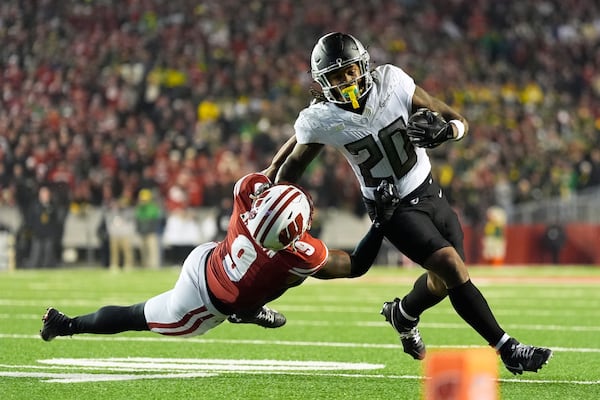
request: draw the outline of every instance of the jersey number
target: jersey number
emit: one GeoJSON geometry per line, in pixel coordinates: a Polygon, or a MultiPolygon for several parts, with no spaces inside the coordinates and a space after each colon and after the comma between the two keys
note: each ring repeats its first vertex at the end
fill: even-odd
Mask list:
{"type": "Polygon", "coordinates": [[[229,254],[226,255],[223,261],[227,274],[232,281],[237,282],[241,280],[252,264],[257,258],[257,253],[251,240],[247,237],[242,235],[238,235],[231,244],[231,248],[229,254]]]}
{"type": "MultiPolygon", "coordinates": [[[[223,260],[223,264],[227,274],[232,282],[239,282],[257,259],[258,255],[253,243],[251,239],[243,235],[238,235],[232,242],[230,251],[223,260]]],[[[303,253],[309,256],[315,253],[315,248],[307,242],[297,241],[295,245],[296,251],[303,253]]]]}
{"type": "MultiPolygon", "coordinates": [[[[403,177],[416,163],[417,157],[413,146],[406,138],[403,134],[406,130],[406,126],[401,116],[400,118],[381,130],[377,134],[382,146],[384,152],[391,167],[396,179],[403,177]]],[[[362,151],[366,151],[368,157],[358,164],[366,186],[371,187],[376,187],[384,179],[390,180],[393,177],[374,177],[371,171],[384,157],[384,155],[371,134],[357,141],[345,145],[348,152],[356,156],[362,151]]]]}

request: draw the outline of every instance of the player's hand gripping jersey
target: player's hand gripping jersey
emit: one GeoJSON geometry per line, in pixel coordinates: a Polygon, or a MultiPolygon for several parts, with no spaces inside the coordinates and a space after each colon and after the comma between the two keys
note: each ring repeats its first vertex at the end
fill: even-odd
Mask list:
{"type": "Polygon", "coordinates": [[[297,141],[302,144],[319,143],[333,146],[344,154],[360,183],[363,196],[374,201],[374,190],[382,180],[393,181],[401,199],[417,188],[427,177],[431,169],[430,161],[425,149],[413,146],[406,133],[406,123],[411,113],[413,94],[415,90],[415,84],[412,78],[401,69],[391,65],[384,65],[376,68],[372,73],[373,84],[361,114],[345,110],[331,102],[318,102],[301,111],[294,127],[297,141]]]}
{"type": "Polygon", "coordinates": [[[258,173],[253,173],[241,178],[234,187],[234,206],[227,234],[224,240],[219,243],[210,256],[207,262],[206,275],[209,289],[218,300],[232,312],[261,307],[270,298],[289,286],[290,281],[309,276],[318,271],[327,261],[328,251],[326,245],[306,232],[292,245],[276,252],[265,248],[258,244],[249,231],[246,221],[251,210],[254,195],[261,186],[270,182],[266,176],[258,173]]]}

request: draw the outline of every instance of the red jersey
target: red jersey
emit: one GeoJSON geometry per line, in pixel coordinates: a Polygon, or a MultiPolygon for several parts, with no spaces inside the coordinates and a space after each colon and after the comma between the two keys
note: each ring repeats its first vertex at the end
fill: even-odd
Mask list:
{"type": "Polygon", "coordinates": [[[212,294],[232,311],[237,312],[259,308],[287,287],[290,274],[302,277],[310,276],[319,270],[325,263],[328,257],[328,249],[322,241],[313,237],[306,231],[294,245],[277,252],[264,248],[252,238],[241,216],[251,209],[252,201],[250,197],[261,185],[271,182],[264,174],[252,173],[241,178],[234,186],[234,205],[226,237],[215,248],[207,261],[206,274],[208,287],[212,294]]]}

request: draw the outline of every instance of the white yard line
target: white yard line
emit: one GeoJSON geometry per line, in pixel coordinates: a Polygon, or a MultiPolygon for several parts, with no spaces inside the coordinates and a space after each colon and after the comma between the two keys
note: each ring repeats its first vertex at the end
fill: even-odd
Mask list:
{"type": "MultiPolygon", "coordinates": [[[[413,375],[397,375],[375,374],[353,373],[319,372],[317,367],[314,371],[306,371],[248,370],[239,370],[238,362],[244,360],[222,360],[230,363],[223,363],[222,368],[218,372],[212,371],[204,371],[174,372],[169,368],[165,368],[163,373],[157,373],[161,368],[154,368],[152,374],[140,374],[138,369],[113,368],[108,366],[101,369],[105,373],[69,373],[21,371],[14,371],[14,369],[32,369],[36,366],[20,365],[0,365],[0,376],[16,378],[37,378],[49,383],[71,383],[154,379],[179,379],[217,376],[224,373],[247,374],[255,374],[311,376],[338,377],[348,378],[371,379],[416,380],[422,380],[423,376],[413,375]],[[123,372],[139,372],[134,374],[128,374],[123,372]],[[230,371],[227,366],[231,367],[230,371]]],[[[502,378],[497,381],[502,382],[520,383],[531,384],[565,384],[588,385],[599,385],[600,381],[571,380],[531,379],[502,378]]],[[[306,368],[310,368],[309,362],[298,362],[306,364],[306,368]]],[[[286,361],[291,364],[295,361],[286,361]]],[[[338,369],[346,369],[341,367],[338,369]]]]}
{"type": "MultiPolygon", "coordinates": [[[[251,340],[229,339],[184,338],[166,337],[143,337],[104,335],[78,335],[71,337],[60,337],[54,340],[63,340],[109,342],[143,342],[178,343],[182,342],[187,343],[225,344],[238,345],[261,345],[274,346],[272,345],[286,346],[327,347],[350,348],[402,349],[401,344],[356,343],[346,342],[293,341],[273,340],[251,340]]],[[[593,353],[600,353],[600,348],[583,348],[561,347],[548,345],[554,352],[593,353]]],[[[41,340],[39,335],[11,334],[0,333],[0,339],[12,339],[41,340]]],[[[485,346],[460,345],[432,345],[428,343],[428,348],[477,348],[485,346]]]]}
{"type": "MultiPolygon", "coordinates": [[[[573,332],[600,332],[600,326],[561,325],[547,324],[504,324],[506,328],[512,330],[530,330],[537,331],[541,330],[550,331],[573,332]]],[[[301,326],[354,326],[370,328],[386,328],[390,326],[386,321],[338,321],[289,319],[288,325],[301,326]]],[[[419,328],[452,329],[468,329],[468,325],[462,322],[452,323],[420,322],[419,328]]],[[[0,313],[0,319],[17,319],[41,321],[41,315],[33,314],[16,314],[0,313]]],[[[288,307],[277,307],[282,311],[288,311],[288,307]]]]}
{"type": "MultiPolygon", "coordinates": [[[[269,374],[334,377],[346,378],[420,380],[423,376],[413,375],[389,375],[378,372],[370,374],[360,371],[385,369],[385,364],[354,363],[329,361],[261,360],[170,358],[130,357],[93,359],[85,358],[58,358],[38,360],[36,364],[28,365],[0,364],[0,377],[9,378],[37,378],[46,383],[66,383],[99,382],[150,379],[177,379],[213,377],[222,374],[269,374]]],[[[208,344],[243,345],[289,346],[391,349],[401,349],[400,345],[392,344],[263,340],[237,340],[227,339],[179,338],[83,335],[70,338],[56,338],[62,341],[66,340],[98,342],[154,342],[164,344],[168,343],[189,342],[208,344]]],[[[498,380],[501,382],[540,384],[558,384],[599,385],[600,381],[552,379],[528,379],[511,378],[498,380]]],[[[572,348],[551,346],[555,352],[588,353],[600,353],[600,348],[572,348]]],[[[38,335],[8,334],[0,334],[0,339],[41,340],[38,335]]],[[[442,346],[430,345],[429,348],[473,348],[482,346],[442,346]]]]}

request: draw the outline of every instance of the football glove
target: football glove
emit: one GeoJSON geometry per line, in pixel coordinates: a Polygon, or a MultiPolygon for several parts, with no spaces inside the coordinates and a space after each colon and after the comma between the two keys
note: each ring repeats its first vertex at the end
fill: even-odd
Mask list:
{"type": "Polygon", "coordinates": [[[426,108],[421,108],[409,117],[407,125],[407,134],[411,142],[417,147],[430,148],[434,148],[438,146],[442,143],[453,138],[453,130],[451,124],[447,122],[438,112],[434,112],[426,108]]]}
{"type": "Polygon", "coordinates": [[[376,215],[373,223],[378,227],[388,222],[400,202],[400,198],[394,184],[385,180],[383,180],[375,190],[374,194],[375,200],[375,207],[376,215]]]}
{"type": "Polygon", "coordinates": [[[260,196],[260,194],[261,194],[268,189],[274,185],[270,182],[266,182],[266,183],[261,184],[255,191],[254,193],[250,194],[250,199],[254,200],[260,196]]]}

